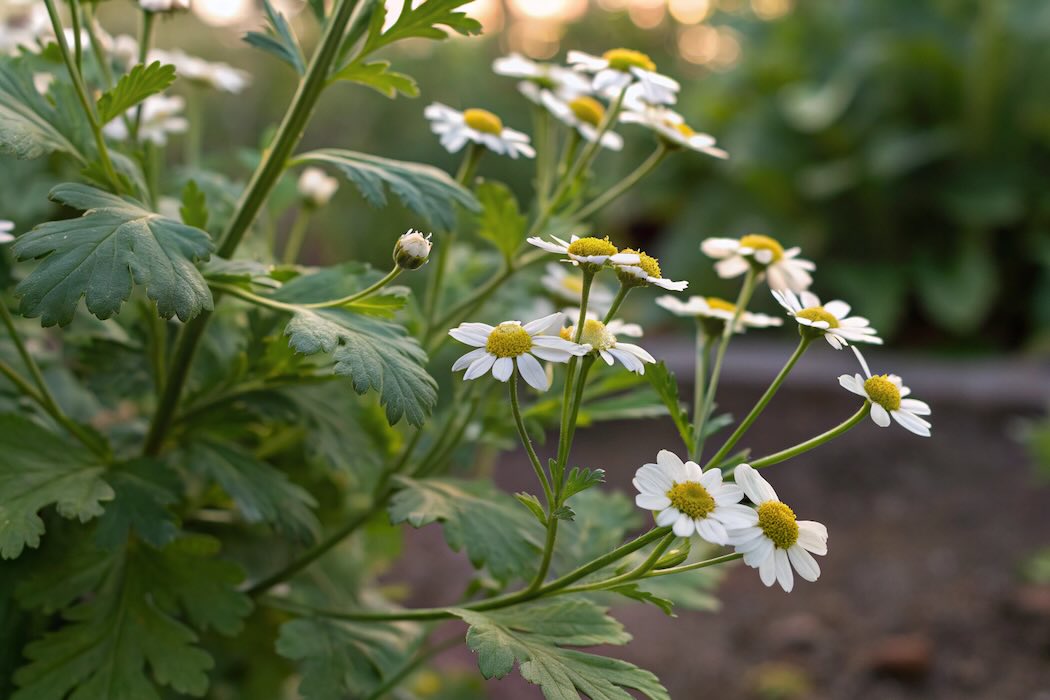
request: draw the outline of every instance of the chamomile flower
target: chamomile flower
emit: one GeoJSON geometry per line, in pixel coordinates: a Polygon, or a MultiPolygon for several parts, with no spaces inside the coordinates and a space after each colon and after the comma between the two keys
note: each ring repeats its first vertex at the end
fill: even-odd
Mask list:
{"type": "MultiPolygon", "coordinates": [[[[553,116],[564,124],[574,129],[586,140],[592,143],[598,139],[599,127],[605,116],[605,108],[598,100],[586,95],[577,97],[567,102],[549,93],[542,95],[542,104],[553,116]]],[[[611,131],[605,131],[601,136],[601,145],[606,148],[617,151],[622,150],[623,140],[619,134],[611,131]]]]}
{"type": "MultiPolygon", "coordinates": [[[[636,337],[642,336],[642,329],[636,324],[628,324],[618,320],[613,320],[606,324],[588,314],[588,318],[584,321],[580,342],[589,347],[596,353],[611,367],[618,360],[627,370],[644,376],[646,363],[656,363],[655,357],[639,346],[631,343],[619,342],[617,334],[636,337]]],[[[561,329],[560,334],[562,338],[570,341],[575,338],[576,326],[572,325],[561,329]]],[[[574,317],[579,318],[578,309],[574,317]]]]}
{"type": "Polygon", "coordinates": [[[703,472],[698,464],[692,461],[684,462],[675,454],[667,450],[660,450],[656,463],[647,463],[637,470],[633,483],[639,492],[635,500],[638,507],[656,512],[656,523],[661,526],[671,526],[675,535],[688,538],[695,532],[706,541],[720,545],[729,544],[729,531],[752,526],[758,521],[754,509],[739,504],[744,492],[738,485],[723,482],[720,468],[703,472]]]}
{"type": "Polygon", "coordinates": [[[556,313],[525,324],[515,321],[507,321],[495,326],[479,323],[464,323],[449,331],[449,335],[461,342],[478,348],[460,357],[453,365],[452,372],[466,370],[464,380],[472,380],[491,372],[496,379],[503,382],[508,381],[516,367],[523,379],[537,390],[544,391],[549,387],[548,378],[539,360],[564,363],[574,356],[582,356],[590,352],[591,347],[564,340],[557,334],[563,323],[563,314],[556,313]]]}
{"type": "Polygon", "coordinates": [[[575,266],[582,265],[589,265],[593,268],[599,268],[608,263],[614,265],[640,265],[640,256],[634,253],[621,253],[614,244],[609,241],[608,237],[603,238],[591,237],[580,237],[573,235],[568,242],[555,236],[551,236],[553,242],[544,240],[539,237],[529,237],[526,242],[547,251],[566,256],[566,260],[575,266]]]}
{"type": "Polygon", "coordinates": [[[304,169],[297,182],[298,193],[304,202],[310,206],[317,208],[327,205],[339,187],[339,180],[326,174],[325,170],[311,166],[304,169]]]}
{"type": "Polygon", "coordinates": [[[839,383],[845,389],[870,401],[872,405],[870,415],[874,423],[880,427],[888,427],[891,423],[891,418],[904,428],[917,435],[924,437],[931,437],[931,424],[920,416],[927,416],[932,413],[928,403],[908,397],[911,392],[909,388],[904,386],[900,377],[892,374],[872,375],[862,354],[854,347],[853,349],[864,371],[863,377],[859,374],[839,376],[839,383]]]}
{"type": "Polygon", "coordinates": [[[51,26],[49,16],[45,5],[34,0],[9,0],[0,4],[0,54],[16,55],[21,48],[32,49],[40,38],[46,36],[51,26]]]}
{"type": "Polygon", "coordinates": [[[495,74],[522,79],[518,86],[521,93],[528,99],[537,104],[542,104],[542,97],[548,94],[566,102],[591,92],[590,80],[571,69],[556,65],[536,62],[517,53],[513,53],[507,56],[496,59],[493,63],[493,70],[495,74]]]}
{"type": "MultiPolygon", "coordinates": [[[[158,94],[148,97],[142,104],[142,113],[138,136],[143,140],[151,142],[159,146],[166,144],[168,134],[183,133],[189,129],[189,121],[180,114],[184,107],[183,97],[158,94]]],[[[118,117],[104,126],[104,133],[111,138],[122,141],[130,137],[124,120],[118,117]]],[[[127,111],[127,115],[133,119],[138,107],[133,107],[127,111]]]]}
{"type": "Polygon", "coordinates": [[[221,62],[210,62],[188,54],[181,50],[169,50],[154,49],[149,52],[147,62],[159,61],[163,64],[175,65],[177,76],[206,87],[234,94],[240,93],[250,84],[251,76],[246,72],[221,62]]]}
{"type": "Polygon", "coordinates": [[[12,242],[14,239],[13,231],[15,226],[14,222],[6,220],[0,220],[0,245],[12,242]]]}
{"type": "Polygon", "coordinates": [[[785,250],[779,242],[768,236],[757,234],[748,234],[739,239],[723,238],[708,238],[701,243],[701,250],[708,256],[720,260],[714,267],[721,278],[732,278],[745,273],[753,263],[765,274],[771,289],[789,289],[797,293],[805,291],[812,283],[811,271],[815,270],[815,263],[797,257],[801,251],[797,246],[785,250]]]}
{"type": "Polygon", "coordinates": [[[440,137],[440,143],[451,153],[459,152],[468,142],[478,143],[493,152],[516,159],[520,154],[531,159],[536,153],[529,143],[529,137],[524,133],[505,127],[499,117],[485,109],[471,108],[461,112],[440,103],[433,103],[424,109],[424,117],[431,121],[431,130],[440,137]]]}
{"type": "Polygon", "coordinates": [[[600,57],[577,51],[570,51],[567,57],[568,63],[578,71],[595,74],[592,84],[594,92],[607,97],[619,97],[630,85],[639,85],[638,90],[643,99],[650,104],[675,104],[680,87],[679,83],[673,79],[655,72],[656,66],[649,56],[641,52],[623,48],[608,50],[600,57]]]}
{"type": "Polygon", "coordinates": [[[772,294],[784,309],[798,322],[801,332],[822,335],[833,348],[841,349],[852,342],[863,342],[882,345],[882,339],[877,336],[868,319],[857,316],[849,316],[851,306],[840,300],[834,300],[822,305],[818,297],[810,292],[804,291],[798,296],[788,289],[773,289],[772,294]]]}
{"type": "Polygon", "coordinates": [[[638,255],[639,261],[635,265],[625,264],[617,265],[617,275],[622,285],[629,287],[655,285],[670,291],[681,291],[687,288],[688,281],[673,281],[662,277],[661,268],[657,259],[640,250],[624,249],[623,253],[638,255]]]}
{"type": "MultiPolygon", "coordinates": [[[[686,302],[670,294],[656,298],[656,304],[678,316],[695,318],[711,324],[711,335],[720,335],[725,324],[731,321],[736,312],[736,306],[731,302],[715,297],[691,296],[686,302]]],[[[734,331],[741,334],[747,328],[764,328],[782,325],[782,319],[764,314],[745,311],[740,314],[734,331]]]]}
{"type": "Polygon", "coordinates": [[[680,114],[664,106],[640,104],[639,108],[624,110],[619,116],[620,122],[638,124],[655,132],[665,145],[672,150],[688,149],[722,159],[730,157],[726,151],[716,146],[716,139],[708,134],[697,132],[688,125],[680,114]]]}
{"type": "Polygon", "coordinates": [[[827,552],[827,529],[823,524],[813,521],[798,521],[792,509],[779,500],[772,486],[749,465],[741,464],[734,469],[734,478],[745,494],[757,507],[757,522],[742,528],[732,528],[729,533],[729,543],[733,545],[747,566],[758,569],[762,582],[768,587],[778,582],[786,593],[792,590],[794,583],[793,568],[805,581],[816,581],[820,574],[820,568],[812,554],[824,556],[827,552]]]}
{"type": "MultiPolygon", "coordinates": [[[[583,281],[583,275],[556,263],[547,263],[546,272],[541,279],[541,283],[545,289],[558,299],[565,302],[580,304],[582,299],[583,281]]],[[[588,307],[603,315],[610,307],[614,297],[614,293],[596,280],[591,285],[588,300],[588,307]]]]}

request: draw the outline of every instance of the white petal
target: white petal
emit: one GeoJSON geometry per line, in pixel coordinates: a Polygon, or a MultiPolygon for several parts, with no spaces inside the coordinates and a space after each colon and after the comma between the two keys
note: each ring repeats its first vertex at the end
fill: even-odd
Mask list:
{"type": "Polygon", "coordinates": [[[724,258],[735,254],[740,247],[738,239],[712,237],[702,241],[700,248],[703,253],[708,256],[714,258],[724,258]]]}
{"type": "Polygon", "coordinates": [[[851,306],[845,302],[840,300],[834,300],[824,304],[824,309],[840,320],[844,319],[850,314],[851,306]]]}
{"type": "Polygon", "coordinates": [[[671,502],[665,495],[651,494],[640,493],[636,496],[635,501],[638,507],[648,510],[657,511],[662,510],[670,506],[671,502]]]}
{"type": "MultiPolygon", "coordinates": [[[[757,541],[752,548],[744,553],[744,563],[749,566],[754,567],[759,567],[766,562],[770,562],[771,567],[773,564],[774,544],[767,538],[762,535],[757,541]]],[[[772,585],[768,583],[765,585],[772,585]]]]}
{"type": "Polygon", "coordinates": [[[557,331],[563,325],[564,315],[560,311],[541,318],[524,324],[523,328],[531,337],[546,332],[557,331]]]}
{"type": "Polygon", "coordinates": [[[468,367],[464,376],[464,380],[471,380],[481,376],[488,372],[492,367],[497,358],[491,354],[487,353],[476,360],[468,367]]]}
{"type": "Polygon", "coordinates": [[[712,515],[729,529],[737,529],[749,527],[756,525],[758,519],[757,512],[753,509],[743,505],[737,504],[731,504],[727,505],[719,505],[712,515]]]}
{"type": "Polygon", "coordinates": [[[884,407],[877,403],[873,403],[871,407],[871,417],[875,424],[884,428],[889,426],[891,422],[890,415],[884,407]]]}
{"type": "Polygon", "coordinates": [[[506,382],[510,377],[514,368],[514,362],[512,358],[508,357],[499,357],[493,365],[492,370],[493,377],[502,382],[506,382]]]}
{"type": "Polygon", "coordinates": [[[776,582],[777,574],[775,550],[762,560],[759,566],[760,577],[764,585],[768,587],[772,586],[776,582]]]}
{"type": "Polygon", "coordinates": [[[694,521],[685,514],[684,513],[680,513],[673,526],[673,530],[674,534],[680,537],[688,537],[693,534],[695,528],[694,521]]]}
{"type": "Polygon", "coordinates": [[[536,357],[542,360],[561,363],[566,363],[573,355],[565,351],[549,348],[534,344],[529,352],[536,357]]]}
{"type": "Polygon", "coordinates": [[[820,569],[819,565],[810,553],[797,544],[787,550],[789,560],[793,567],[804,580],[812,582],[816,581],[819,577],[820,573],[820,569]]]}
{"type": "Polygon", "coordinates": [[[487,353],[486,348],[477,348],[460,357],[453,365],[451,371],[456,372],[466,368],[476,360],[487,353]]]}
{"type": "Polygon", "coordinates": [[[734,478],[737,484],[743,488],[744,492],[753,503],[758,504],[773,500],[779,500],[773,488],[757,471],[747,464],[739,464],[734,471],[734,478]]]}
{"type": "Polygon", "coordinates": [[[868,397],[867,393],[864,389],[863,382],[858,375],[851,376],[849,375],[839,375],[839,382],[841,386],[851,392],[867,399],[868,397]]]}
{"type": "Polygon", "coordinates": [[[677,522],[678,519],[681,514],[674,508],[667,508],[660,512],[656,517],[656,522],[658,526],[663,527],[669,526],[677,522]]]}
{"type": "Polygon", "coordinates": [[[636,471],[635,484],[642,492],[665,494],[673,485],[672,479],[665,471],[655,464],[645,464],[636,471]]]}
{"type": "Polygon", "coordinates": [[[931,415],[931,410],[928,404],[919,400],[907,398],[901,400],[901,408],[917,415],[931,415]]]}
{"type": "Polygon", "coordinates": [[[823,555],[827,554],[827,543],[828,535],[826,527],[821,523],[814,521],[798,521],[799,533],[799,538],[797,544],[814,554],[823,555]]]}
{"type": "Polygon", "coordinates": [[[621,350],[618,348],[610,348],[607,352],[619,361],[626,369],[639,374],[644,374],[644,364],[636,357],[632,354],[621,350]]]}
{"type": "Polygon", "coordinates": [[[712,518],[708,517],[694,522],[698,534],[705,540],[713,544],[724,545],[728,544],[728,534],[723,524],[712,518]]]}
{"type": "Polygon", "coordinates": [[[531,355],[526,353],[516,358],[517,366],[521,375],[530,386],[540,391],[546,391],[549,385],[547,376],[541,364],[531,355]]]}
{"type": "Polygon", "coordinates": [[[774,557],[776,562],[776,577],[778,582],[785,592],[790,592],[793,588],[794,579],[791,565],[786,550],[777,548],[774,553],[774,557]]]}
{"type": "Polygon", "coordinates": [[[745,273],[750,268],[749,264],[745,258],[738,256],[734,256],[720,261],[714,265],[718,275],[723,278],[733,278],[745,273]]]}
{"type": "Polygon", "coordinates": [[[480,333],[475,330],[459,327],[450,330],[449,335],[462,343],[476,347],[484,347],[487,342],[487,335],[480,333]]]}
{"type": "Polygon", "coordinates": [[[926,421],[913,414],[903,411],[898,410],[891,413],[891,415],[896,422],[914,434],[924,437],[931,437],[930,424],[926,421]]]}

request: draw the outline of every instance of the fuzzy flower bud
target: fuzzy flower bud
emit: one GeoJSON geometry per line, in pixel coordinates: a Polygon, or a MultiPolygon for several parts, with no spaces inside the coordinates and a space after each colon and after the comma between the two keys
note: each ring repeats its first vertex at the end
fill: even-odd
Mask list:
{"type": "Polygon", "coordinates": [[[298,181],[298,191],[303,200],[314,207],[323,207],[328,203],[339,187],[339,183],[337,179],[329,176],[321,169],[314,167],[308,167],[302,173],[298,181]]]}
{"type": "Polygon", "coordinates": [[[394,247],[393,258],[398,267],[410,270],[417,269],[427,262],[432,245],[430,240],[431,234],[424,235],[421,231],[411,229],[398,239],[394,247]]]}

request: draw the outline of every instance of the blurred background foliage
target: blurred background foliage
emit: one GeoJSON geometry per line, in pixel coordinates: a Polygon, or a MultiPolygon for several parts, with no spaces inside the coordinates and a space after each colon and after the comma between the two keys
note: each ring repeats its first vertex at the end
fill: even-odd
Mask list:
{"type": "MultiPolygon", "coordinates": [[[[422,86],[420,100],[390,99],[357,88],[337,88],[323,103],[302,147],[337,146],[432,163],[454,171],[459,158],[443,152],[421,116],[430,101],[492,109],[512,127],[531,132],[530,112],[511,80],[491,74],[491,59],[513,50],[541,59],[561,60],[574,47],[596,53],[620,45],[644,50],[684,85],[679,108],[694,127],[715,135],[732,156],[726,163],[682,154],[600,215],[597,231],[660,255],[669,277],[690,279],[690,292],[731,295],[700,257],[697,244],[706,236],[768,232],[821,263],[817,294],[845,297],[897,345],[961,354],[1050,347],[1050,81],[1050,3],[1040,0],[480,0],[468,7],[487,26],[484,38],[408,45],[389,57],[422,86]]],[[[291,94],[290,68],[239,41],[244,32],[262,25],[254,0],[195,0],[197,17],[180,17],[162,24],[157,43],[248,69],[256,80],[243,96],[187,95],[190,111],[202,109],[206,163],[237,181],[247,175],[261,145],[244,139],[274,125],[291,94]]],[[[355,257],[383,265],[396,235],[419,222],[397,206],[377,212],[347,186],[314,220],[306,259],[326,264],[355,257]]],[[[55,180],[46,161],[7,163],[0,173],[0,207],[23,226],[47,215],[46,191],[55,180]]],[[[636,127],[620,126],[627,143],[623,153],[604,153],[598,167],[601,181],[621,178],[650,152],[651,136],[636,127]]],[[[530,164],[489,157],[479,172],[508,182],[525,201],[532,173],[530,164]]],[[[286,231],[294,215],[295,188],[290,176],[271,204],[277,230],[286,231]]],[[[134,33],[120,0],[102,3],[101,19],[109,31],[134,33]]],[[[310,46],[315,23],[303,19],[294,23],[310,46]]],[[[280,9],[294,19],[304,3],[285,0],[280,9]]],[[[658,310],[637,310],[662,321],[658,310]]]]}

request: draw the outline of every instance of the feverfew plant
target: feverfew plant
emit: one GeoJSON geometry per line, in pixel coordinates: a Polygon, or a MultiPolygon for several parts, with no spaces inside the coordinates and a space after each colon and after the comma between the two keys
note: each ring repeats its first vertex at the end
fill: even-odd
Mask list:
{"type": "MultiPolygon", "coordinates": [[[[739,446],[803,353],[823,336],[833,349],[880,342],[875,329],[841,300],[822,304],[809,290],[815,265],[768,235],[710,239],[701,246],[724,278],[742,278],[737,300],[681,295],[688,283],[664,277],[658,258],[589,229],[588,219],[671,157],[727,157],[710,136],[694,131],[673,108],[681,87],[641,52],[618,47],[598,54],[570,51],[566,65],[546,65],[513,55],[496,62],[496,73],[516,80],[535,121],[529,135],[482,107],[433,104],[415,113],[463,163],[454,177],[434,167],[341,148],[299,149],[300,138],[320,98],[356,83],[392,98],[419,94],[412,77],[396,72],[381,52],[395,42],[479,33],[460,0],[421,0],[388,15],[383,3],[363,0],[308,2],[320,39],[306,51],[282,14],[266,3],[267,26],[245,40],[289,67],[298,87],[271,139],[247,162],[258,163],[244,183],[201,163],[229,164],[227,154],[200,154],[202,123],[192,103],[218,91],[243,92],[259,81],[236,67],[153,46],[154,26],[188,3],[141,0],[128,6],[139,14],[140,36],[111,39],[97,23],[94,2],[42,0],[47,21],[3,28],[0,64],[0,150],[18,159],[49,157],[71,180],[53,183],[54,219],[29,228],[0,220],[0,254],[16,260],[0,309],[0,611],[0,695],[18,700],[139,700],[183,696],[337,699],[420,696],[420,678],[443,697],[474,698],[473,685],[425,670],[450,642],[469,646],[485,679],[517,672],[549,698],[668,698],[658,677],[603,650],[631,638],[606,608],[612,601],[708,610],[719,568],[741,558],[769,586],[819,579],[817,556],[835,556],[824,525],[799,519],[758,471],[806,453],[864,420],[929,436],[929,405],[911,398],[898,376],[861,371],[838,380],[860,403],[853,417],[822,434],[763,457],[739,446]],[[385,272],[352,260],[320,269],[300,264],[314,214],[351,187],[377,208],[393,193],[417,219],[417,230],[349,232],[389,240],[391,259],[385,272]],[[714,412],[723,362],[733,335],[782,325],[799,330],[800,344],[757,404],[710,455],[705,445],[733,421],[714,412]],[[406,606],[403,589],[386,578],[407,528],[441,527],[450,550],[463,551],[475,570],[460,594],[425,608],[406,606]],[[579,425],[670,416],[682,444],[653,446],[652,464],[582,464],[572,445],[579,425]],[[628,295],[695,321],[697,364],[690,410],[656,343],[625,312],[628,295]],[[614,170],[622,139],[644,137],[646,130],[612,131],[619,123],[649,126],[654,153],[613,184],[597,186],[596,163],[614,170]],[[537,487],[511,495],[495,487],[490,468],[517,440],[525,450],[537,487]],[[533,170],[536,191],[526,206],[495,176],[510,167],[533,170]],[[767,283],[793,323],[747,310],[753,293],[767,283]],[[633,472],[636,501],[602,486],[606,468],[633,472]],[[444,619],[466,623],[466,637],[435,633],[444,619]],[[283,179],[299,197],[270,197],[283,179]]],[[[434,85],[435,95],[454,103],[455,86],[434,85]]]]}

